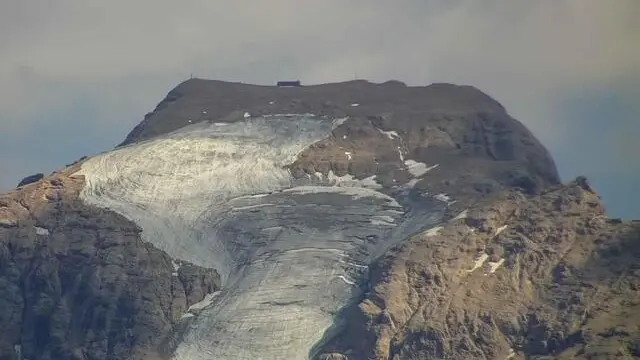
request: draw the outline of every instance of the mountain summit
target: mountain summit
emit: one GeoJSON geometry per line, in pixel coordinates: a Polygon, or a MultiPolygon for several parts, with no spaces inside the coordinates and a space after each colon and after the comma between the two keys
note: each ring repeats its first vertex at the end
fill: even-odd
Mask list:
{"type": "Polygon", "coordinates": [[[0,359],[235,359],[470,359],[629,358],[640,355],[640,346],[636,298],[640,289],[638,223],[607,219],[601,200],[583,177],[561,185],[553,160],[545,148],[495,100],[474,87],[445,84],[411,87],[395,80],[379,84],[362,81],[282,88],[192,78],[175,87],[117,148],[85,159],[0,197],[0,359]]]}

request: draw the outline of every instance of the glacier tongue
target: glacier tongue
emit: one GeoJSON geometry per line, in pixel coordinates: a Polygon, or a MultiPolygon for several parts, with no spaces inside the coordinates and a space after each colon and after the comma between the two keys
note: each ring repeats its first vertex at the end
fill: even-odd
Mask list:
{"type": "Polygon", "coordinates": [[[174,354],[179,360],[305,359],[334,323],[336,313],[361,292],[357,282],[367,270],[367,264],[387,246],[426,226],[431,226],[440,219],[427,209],[414,216],[407,216],[401,205],[394,199],[355,181],[348,182],[349,187],[331,187],[314,177],[305,182],[294,181],[284,166],[293,162],[303,149],[328,136],[338,122],[306,115],[250,119],[225,126],[195,124],[161,138],[110,151],[87,160],[78,173],[85,176],[86,185],[81,194],[83,200],[94,205],[111,209],[135,221],[143,230],[142,237],[175,258],[217,269],[223,279],[223,290],[195,316],[184,318],[189,324],[174,354]]]}

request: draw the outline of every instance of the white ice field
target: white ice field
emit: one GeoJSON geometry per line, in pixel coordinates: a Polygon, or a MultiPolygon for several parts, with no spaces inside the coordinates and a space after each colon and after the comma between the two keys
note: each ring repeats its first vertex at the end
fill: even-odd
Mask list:
{"type": "Polygon", "coordinates": [[[175,258],[216,269],[223,277],[223,289],[195,316],[184,317],[189,323],[173,357],[182,360],[309,359],[313,348],[340,322],[335,318],[338,311],[361,294],[361,283],[372,258],[416,231],[432,226],[440,220],[440,212],[423,207],[417,209],[380,192],[374,181],[340,181],[319,177],[295,181],[284,166],[293,162],[303,149],[328,136],[341,120],[331,120],[306,114],[255,118],[228,124],[194,124],[159,138],[110,151],[88,159],[78,173],[85,176],[86,184],[81,196],[88,203],[113,210],[136,222],[143,230],[142,237],[175,258]]]}

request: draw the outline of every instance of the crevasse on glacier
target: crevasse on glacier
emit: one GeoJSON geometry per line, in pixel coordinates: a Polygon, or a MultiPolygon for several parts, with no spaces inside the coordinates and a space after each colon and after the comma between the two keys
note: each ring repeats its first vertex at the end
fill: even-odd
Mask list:
{"type": "Polygon", "coordinates": [[[79,172],[87,181],[80,197],[88,203],[113,210],[136,222],[143,230],[143,239],[166,251],[171,257],[218,269],[223,279],[223,290],[196,316],[185,319],[190,322],[173,356],[179,360],[307,359],[312,349],[335,323],[335,316],[340,309],[361,293],[358,283],[372,258],[415,231],[433,225],[441,216],[432,209],[415,210],[378,191],[371,181],[337,181],[320,177],[295,181],[284,166],[293,162],[303,149],[328,136],[340,121],[307,115],[289,116],[274,115],[232,123],[192,125],[162,137],[104,153],[87,160],[79,172]]]}

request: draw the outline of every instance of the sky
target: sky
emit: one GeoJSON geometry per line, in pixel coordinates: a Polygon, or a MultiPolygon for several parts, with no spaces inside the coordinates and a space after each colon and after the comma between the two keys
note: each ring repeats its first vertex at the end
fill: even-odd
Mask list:
{"type": "Polygon", "coordinates": [[[393,78],[414,86],[438,82],[474,85],[503,104],[509,113],[527,126],[552,153],[564,182],[585,174],[604,199],[609,216],[640,220],[640,108],[640,20],[640,1],[636,0],[449,0],[445,1],[407,0],[394,2],[378,0],[284,0],[256,1],[186,0],[181,2],[162,0],[1,0],[0,5],[0,191],[13,188],[22,177],[39,172],[47,173],[84,156],[113,148],[176,85],[190,76],[269,85],[280,79],[297,78],[308,84],[351,80],[355,76],[379,83],[393,78]]]}

